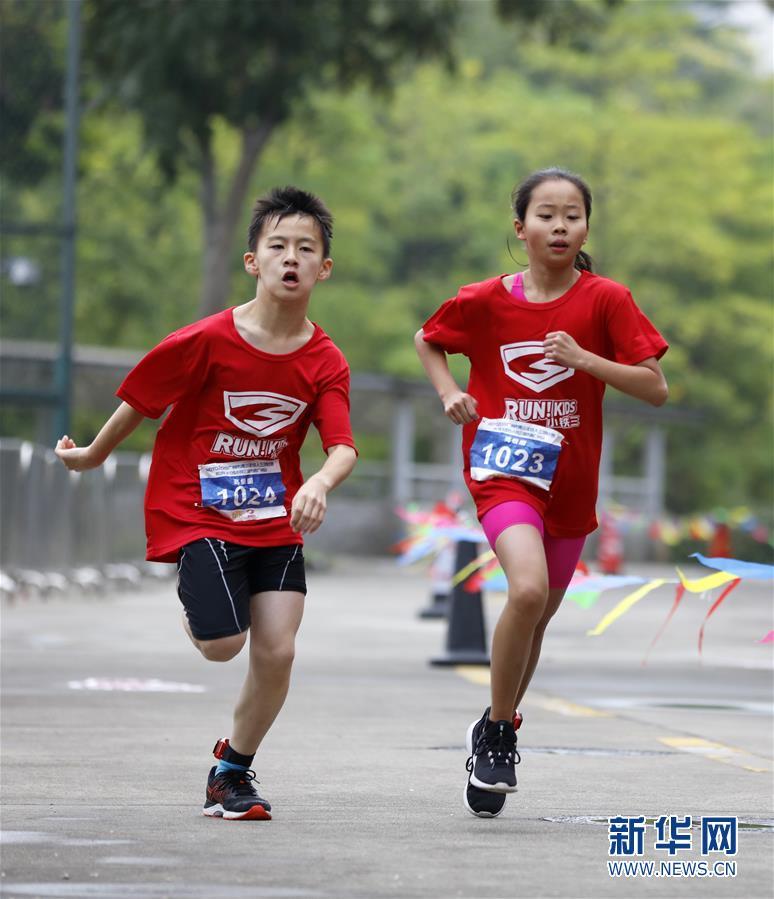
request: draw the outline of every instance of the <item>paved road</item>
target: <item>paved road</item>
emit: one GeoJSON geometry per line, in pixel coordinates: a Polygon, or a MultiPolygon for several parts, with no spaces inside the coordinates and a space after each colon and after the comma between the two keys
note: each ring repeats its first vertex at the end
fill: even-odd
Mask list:
{"type": "MultiPolygon", "coordinates": [[[[329,572],[313,573],[290,699],[255,761],[263,791],[276,809],[273,822],[228,823],[200,816],[210,746],[229,731],[230,708],[243,672],[243,659],[221,666],[200,659],[182,634],[173,585],[152,583],[141,593],[17,602],[3,606],[3,842],[1,894],[8,897],[93,897],[97,899],[241,899],[280,897],[439,899],[447,897],[770,897],[774,892],[772,857],[772,645],[756,643],[772,626],[771,589],[743,582],[707,625],[703,663],[698,660],[695,641],[708,600],[688,595],[645,668],[640,659],[671,605],[672,590],[665,587],[645,599],[598,638],[584,635],[626,592],[608,593],[590,610],[566,602],[547,635],[543,661],[524,709],[520,789],[497,820],[477,820],[462,808],[465,727],[487,704],[486,669],[441,669],[427,665],[443,648],[445,623],[419,620],[416,613],[427,604],[428,585],[421,573],[401,571],[388,561],[339,560],[329,572]],[[613,878],[608,874],[609,816],[645,817],[642,860],[736,862],[736,876],[693,876],[613,878]],[[701,818],[738,815],[738,854],[700,855],[701,818]],[[690,815],[692,827],[679,831],[688,849],[657,849],[654,818],[690,815]],[[95,689],[116,685],[156,687],[153,691],[95,689]]],[[[495,596],[485,603],[490,623],[500,602],[495,596]]]]}

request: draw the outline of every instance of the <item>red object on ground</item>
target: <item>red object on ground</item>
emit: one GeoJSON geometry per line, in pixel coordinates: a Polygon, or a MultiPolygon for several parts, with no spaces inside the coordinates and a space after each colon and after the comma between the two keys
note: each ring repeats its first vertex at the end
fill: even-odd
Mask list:
{"type": "Polygon", "coordinates": [[[714,533],[710,541],[707,553],[708,557],[719,558],[732,558],[731,537],[730,527],[725,523],[719,522],[716,523],[714,533]]]}
{"type": "Polygon", "coordinates": [[[597,561],[601,571],[605,574],[616,574],[620,572],[623,559],[623,544],[619,528],[613,517],[604,513],[601,518],[597,561]]]}

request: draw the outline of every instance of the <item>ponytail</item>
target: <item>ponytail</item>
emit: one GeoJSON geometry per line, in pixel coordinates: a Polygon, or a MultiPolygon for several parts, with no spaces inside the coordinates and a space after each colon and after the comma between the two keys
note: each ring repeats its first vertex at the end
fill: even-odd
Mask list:
{"type": "Polygon", "coordinates": [[[574,267],[578,270],[593,273],[593,261],[591,256],[584,251],[579,251],[574,262],[574,267]]]}

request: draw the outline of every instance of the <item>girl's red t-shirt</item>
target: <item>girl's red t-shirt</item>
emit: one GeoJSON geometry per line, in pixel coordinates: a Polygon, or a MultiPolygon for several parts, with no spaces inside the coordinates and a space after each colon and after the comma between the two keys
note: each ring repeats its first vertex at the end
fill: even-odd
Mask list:
{"type": "Polygon", "coordinates": [[[581,537],[597,527],[595,512],[602,438],[602,406],[605,384],[592,376],[545,359],[542,343],[547,333],[560,330],[569,333],[583,349],[616,362],[634,365],[650,357],[661,358],[669,345],[635,303],[626,286],[585,271],[565,294],[553,301],[538,303],[516,298],[507,291],[500,276],[463,287],[456,296],[442,304],[423,326],[424,339],[449,353],[462,353],[470,359],[471,367],[467,392],[477,399],[480,418],[504,418],[546,426],[562,433],[564,440],[550,492],[519,479],[497,477],[478,482],[470,477],[470,451],[479,422],[463,426],[464,475],[480,518],[497,504],[514,499],[527,502],[543,515],[547,533],[559,537],[581,537]]]}
{"type": "Polygon", "coordinates": [[[324,450],[339,443],[354,447],[349,415],[349,369],[343,354],[317,324],[309,342],[290,354],[274,355],[255,348],[237,333],[231,308],[173,332],[145,356],[127,376],[117,392],[119,398],[147,417],[158,418],[171,406],[156,436],[145,499],[147,559],[171,563],[185,543],[208,536],[250,546],[271,546],[303,543],[302,537],[289,527],[292,498],[303,483],[299,452],[312,422],[319,431],[324,450]]]}

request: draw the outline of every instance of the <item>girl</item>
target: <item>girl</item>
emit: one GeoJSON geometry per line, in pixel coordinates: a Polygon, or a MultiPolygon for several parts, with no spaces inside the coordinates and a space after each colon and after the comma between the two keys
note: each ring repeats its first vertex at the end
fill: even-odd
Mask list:
{"type": "Polygon", "coordinates": [[[507,793],[516,791],[516,729],[522,721],[517,709],[535,670],[545,628],[559,606],[580,557],[586,536],[596,528],[595,508],[602,435],[602,401],[606,384],[658,407],[667,400],[667,385],[658,361],[668,345],[636,305],[627,287],[592,273],[591,258],[581,249],[588,237],[592,200],[589,188],[580,176],[552,167],[532,174],[512,192],[515,234],[525,245],[529,266],[523,273],[504,275],[464,287],[433,314],[415,336],[417,352],[450,420],[463,426],[464,475],[483,528],[508,580],[508,599],[494,631],[491,656],[491,706],[467,729],[468,775],[464,805],[476,816],[493,817],[501,812],[507,793]],[[471,364],[468,388],[463,392],[449,372],[446,353],[465,353],[471,364]]]}

